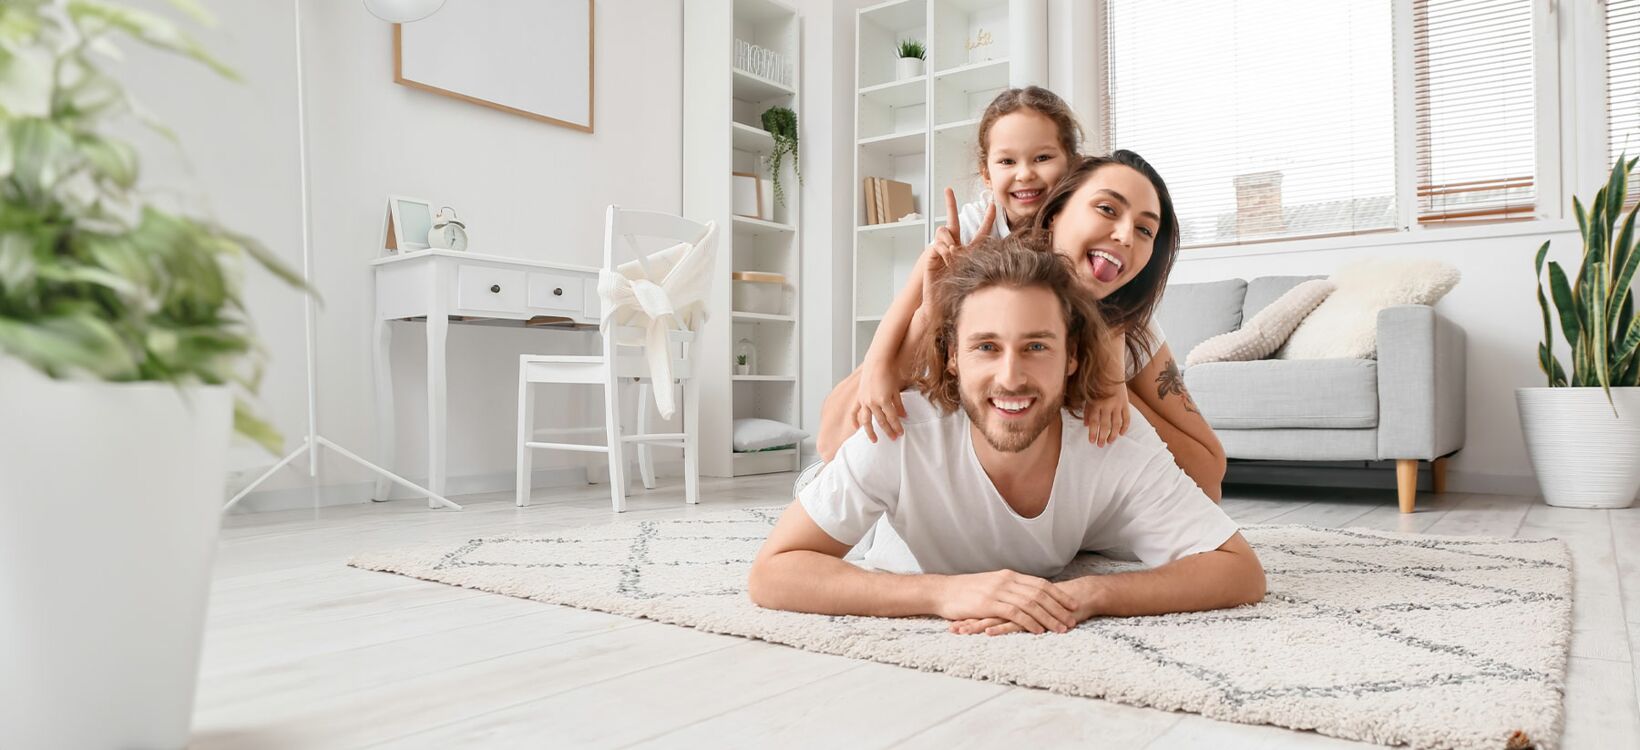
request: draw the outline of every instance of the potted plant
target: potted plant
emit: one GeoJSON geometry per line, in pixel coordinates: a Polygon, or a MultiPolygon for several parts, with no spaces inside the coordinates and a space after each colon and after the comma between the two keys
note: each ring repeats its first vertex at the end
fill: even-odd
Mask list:
{"type": "Polygon", "coordinates": [[[1635,231],[1637,210],[1618,223],[1627,194],[1626,177],[1640,160],[1619,158],[1605,187],[1598,191],[1587,209],[1573,198],[1584,248],[1576,280],[1571,283],[1559,263],[1549,262],[1548,280],[1562,332],[1570,345],[1572,369],[1569,378],[1555,354],[1549,305],[1541,283],[1548,241],[1536,252],[1537,297],[1543,317],[1544,339],[1537,352],[1549,386],[1516,390],[1526,447],[1547,503],[1559,507],[1627,508],[1640,490],[1640,320],[1636,320],[1633,283],[1640,260],[1640,246],[1635,231]]]}
{"type": "MultiPolygon", "coordinates": [[[[275,449],[280,438],[235,398],[254,391],[259,354],[240,294],[241,266],[247,257],[295,286],[303,282],[254,241],[208,222],[177,216],[147,204],[136,190],[137,160],[133,147],[109,136],[113,120],[134,111],[119,83],[92,64],[93,50],[111,58],[110,36],[117,33],[193,58],[224,74],[232,74],[167,19],[137,9],[83,0],[8,0],[0,6],[0,518],[0,694],[8,702],[0,726],[0,747],[181,747],[187,743],[214,547],[224,493],[225,457],[232,428],[275,449]]],[[[204,21],[191,1],[173,3],[204,21]]]]}
{"type": "Polygon", "coordinates": [[[773,106],[761,114],[761,122],[765,130],[772,136],[774,144],[769,156],[769,169],[776,201],[781,205],[785,204],[781,177],[782,165],[786,156],[790,156],[792,168],[800,183],[802,180],[798,152],[797,118],[795,112],[789,108],[781,106],[773,106]]]}
{"type": "Polygon", "coordinates": [[[921,41],[913,39],[903,39],[896,44],[897,58],[896,72],[898,81],[923,75],[926,55],[926,47],[921,41]]]}
{"type": "Polygon", "coordinates": [[[750,375],[750,367],[747,354],[740,354],[735,356],[735,375],[750,375]]]}

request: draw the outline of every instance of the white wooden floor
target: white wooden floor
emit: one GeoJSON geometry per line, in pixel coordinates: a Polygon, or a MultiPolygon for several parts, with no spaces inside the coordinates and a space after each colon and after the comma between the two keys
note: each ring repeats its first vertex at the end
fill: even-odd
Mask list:
{"type": "MultiPolygon", "coordinates": [[[[521,510],[500,494],[463,497],[463,512],[431,511],[414,501],[227,516],[216,568],[195,724],[193,748],[462,747],[966,747],[1255,748],[1366,747],[1313,734],[1212,721],[1195,715],[1136,708],[823,655],[690,629],[548,605],[345,567],[344,560],[357,551],[486,535],[539,533],[614,520],[601,486],[571,492],[538,490],[535,506],[521,510]]],[[[1532,498],[1473,494],[1421,495],[1420,513],[1402,517],[1390,491],[1232,487],[1223,506],[1241,523],[1294,523],[1462,535],[1557,536],[1570,542],[1576,566],[1576,619],[1562,748],[1640,748],[1640,508],[1609,512],[1554,509],[1532,498]]],[[[702,480],[702,509],[777,504],[788,498],[792,474],[735,480],[702,480]]],[[[676,486],[634,495],[619,522],[691,516],[676,486]]]]}

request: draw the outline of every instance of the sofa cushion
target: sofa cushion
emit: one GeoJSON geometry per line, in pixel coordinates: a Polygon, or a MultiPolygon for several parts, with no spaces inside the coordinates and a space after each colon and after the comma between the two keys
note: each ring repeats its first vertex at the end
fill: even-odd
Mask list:
{"type": "Polygon", "coordinates": [[[1433,305],[1458,282],[1461,273],[1449,264],[1433,259],[1406,258],[1402,259],[1372,259],[1349,264],[1331,277],[1338,288],[1300,324],[1276,356],[1282,359],[1376,358],[1377,345],[1377,315],[1385,308],[1396,305],[1433,305]]]}
{"type": "Polygon", "coordinates": [[[1185,369],[1185,383],[1207,422],[1216,429],[1341,428],[1376,428],[1378,417],[1377,366],[1376,360],[1325,360],[1270,360],[1207,363],[1185,369]]]}
{"type": "Polygon", "coordinates": [[[1251,319],[1271,303],[1285,294],[1302,282],[1317,279],[1325,279],[1326,275],[1315,275],[1313,276],[1267,276],[1255,278],[1248,282],[1243,309],[1243,319],[1251,319]]]}
{"type": "Polygon", "coordinates": [[[1314,279],[1299,284],[1252,316],[1248,317],[1239,329],[1211,337],[1190,351],[1187,356],[1187,366],[1193,366],[1211,362],[1244,361],[1263,359],[1278,349],[1303,319],[1333,291],[1333,283],[1324,279],[1314,279]]]}
{"type": "Polygon", "coordinates": [[[1168,284],[1154,315],[1166,333],[1170,350],[1181,357],[1207,338],[1239,328],[1242,320],[1242,310],[1247,283],[1240,279],[1200,283],[1168,284]]]}

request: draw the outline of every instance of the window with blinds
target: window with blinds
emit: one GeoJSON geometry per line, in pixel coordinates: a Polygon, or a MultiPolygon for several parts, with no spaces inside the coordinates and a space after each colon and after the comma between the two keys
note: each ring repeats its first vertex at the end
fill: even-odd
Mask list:
{"type": "MultiPolygon", "coordinates": [[[[1625,153],[1631,158],[1640,155],[1640,0],[1606,0],[1605,7],[1606,46],[1606,104],[1609,146],[1608,167],[1615,165],[1617,158],[1625,153]]],[[[1640,204],[1640,186],[1631,186],[1628,205],[1640,204]]],[[[1631,185],[1636,181],[1631,175],[1631,185]]]]}
{"type": "Polygon", "coordinates": [[[1418,221],[1423,224],[1529,219],[1535,210],[1535,128],[1531,0],[1414,0],[1413,46],[1415,89],[1418,221]]]}
{"type": "Polygon", "coordinates": [[[1377,0],[1332,0],[1322,3],[1293,0],[1173,0],[1106,0],[1103,7],[1107,46],[1107,71],[1102,108],[1104,147],[1132,149],[1151,161],[1165,178],[1179,214],[1183,245],[1199,246],[1391,229],[1397,225],[1393,32],[1393,3],[1377,0]]]}
{"type": "MultiPolygon", "coordinates": [[[[1167,180],[1181,218],[1183,244],[1197,246],[1356,233],[1397,228],[1403,214],[1424,225],[1531,218],[1536,206],[1536,129],[1532,0],[1413,0],[1411,7],[1412,113],[1414,142],[1397,144],[1396,3],[1379,0],[1291,0],[1185,1],[1104,0],[1107,68],[1102,103],[1104,147],[1134,149],[1155,164],[1167,180]],[[1413,151],[1413,174],[1397,174],[1397,147],[1413,151]],[[1413,195],[1413,206],[1397,206],[1397,195],[1413,195]]],[[[1640,61],[1640,43],[1617,46],[1631,66],[1640,61]]],[[[1631,132],[1640,127],[1640,109],[1627,105],[1631,132]]],[[[1640,0],[1612,0],[1613,5],[1636,6],[1640,0]]]]}

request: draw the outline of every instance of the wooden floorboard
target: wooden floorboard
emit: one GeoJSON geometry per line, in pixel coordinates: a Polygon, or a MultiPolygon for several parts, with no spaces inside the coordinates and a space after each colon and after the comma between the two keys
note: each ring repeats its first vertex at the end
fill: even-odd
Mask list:
{"type": "MultiPolygon", "coordinates": [[[[419,544],[446,544],[477,536],[546,534],[587,525],[689,517],[728,509],[789,503],[792,474],[702,481],[702,505],[685,506],[680,486],[633,492],[627,514],[613,515],[603,485],[538,491],[532,507],[516,508],[508,492],[461,497],[465,511],[431,511],[415,500],[233,515],[225,519],[216,566],[195,720],[194,748],[493,747],[835,747],[992,748],[1003,745],[1186,748],[1337,748],[1362,746],[1309,733],[1237,724],[845,659],[667,625],[527,601],[346,567],[347,558],[364,551],[419,544]]],[[[1565,749],[1640,746],[1640,525],[1640,510],[1587,511],[1552,508],[1533,498],[1465,493],[1420,493],[1417,513],[1400,514],[1391,490],[1230,486],[1222,507],[1240,523],[1367,528],[1393,532],[1565,539],[1572,550],[1576,587],[1565,749]]]]}

